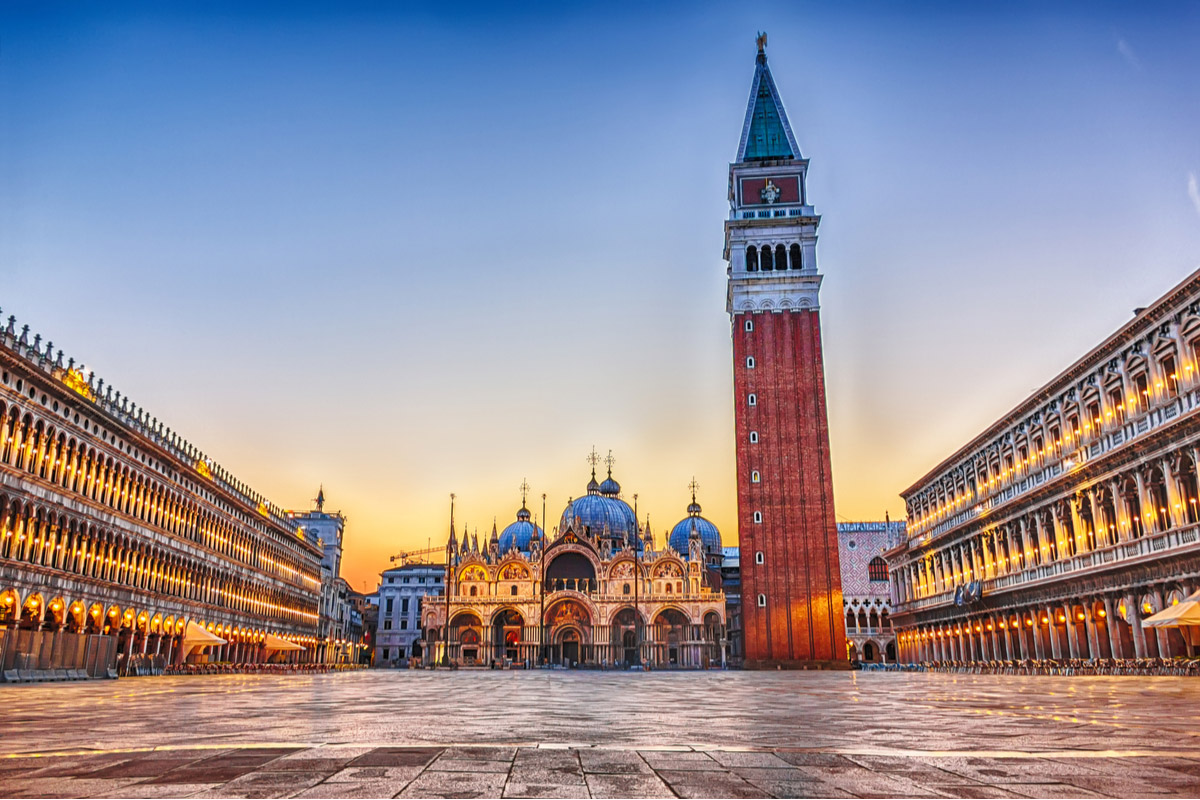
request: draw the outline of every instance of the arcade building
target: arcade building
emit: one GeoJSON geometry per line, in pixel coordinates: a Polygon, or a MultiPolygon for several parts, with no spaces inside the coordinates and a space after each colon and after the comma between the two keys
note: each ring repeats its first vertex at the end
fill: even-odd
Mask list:
{"type": "Polygon", "coordinates": [[[621,498],[621,488],[609,467],[607,479],[597,483],[594,467],[584,495],[568,503],[553,534],[548,537],[527,509],[524,494],[515,521],[481,545],[477,535],[458,539],[452,518],[447,550],[446,593],[426,603],[423,620],[426,664],[485,665],[553,665],[605,667],[704,668],[724,666],[726,654],[726,604],[719,571],[724,557],[719,530],[703,516],[694,491],[685,516],[672,528],[662,549],[657,549],[648,523],[639,527],[635,510],[621,498]]]}

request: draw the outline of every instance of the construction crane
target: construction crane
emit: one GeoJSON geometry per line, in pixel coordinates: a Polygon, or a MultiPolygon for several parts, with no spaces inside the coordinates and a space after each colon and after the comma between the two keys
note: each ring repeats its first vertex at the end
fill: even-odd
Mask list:
{"type": "Polygon", "coordinates": [[[390,557],[389,561],[393,563],[400,561],[402,565],[429,563],[422,557],[436,553],[441,553],[445,551],[445,547],[429,547],[424,549],[412,551],[403,551],[390,557]]]}

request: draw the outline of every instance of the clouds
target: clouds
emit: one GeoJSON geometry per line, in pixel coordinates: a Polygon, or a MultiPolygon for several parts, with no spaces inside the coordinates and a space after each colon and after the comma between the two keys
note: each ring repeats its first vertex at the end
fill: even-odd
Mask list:
{"type": "Polygon", "coordinates": [[[1188,194],[1198,215],[1200,215],[1200,189],[1195,173],[1188,172],[1188,194]]]}
{"type": "Polygon", "coordinates": [[[1116,45],[1116,49],[1118,53],[1134,70],[1140,72],[1144,70],[1140,60],[1129,43],[1123,38],[1118,38],[1116,45]]]}

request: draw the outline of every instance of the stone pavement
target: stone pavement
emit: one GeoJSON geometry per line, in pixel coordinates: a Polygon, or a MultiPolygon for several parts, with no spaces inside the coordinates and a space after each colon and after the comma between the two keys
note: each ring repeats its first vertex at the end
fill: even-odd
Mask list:
{"type": "Polygon", "coordinates": [[[322,676],[211,676],[123,679],[117,682],[0,687],[0,797],[1197,797],[1200,790],[1200,682],[1184,678],[985,676],[873,673],[603,673],[374,671],[322,676]]]}
{"type": "Polygon", "coordinates": [[[791,749],[763,750],[624,749],[536,747],[375,747],[352,745],[327,745],[311,747],[180,748],[0,759],[0,796],[9,797],[154,798],[347,798],[434,797],[575,798],[946,797],[977,798],[1142,797],[1195,797],[1200,790],[1200,755],[1190,758],[1142,754],[1083,756],[1077,753],[1053,753],[1038,757],[968,753],[906,756],[871,756],[791,749]]]}

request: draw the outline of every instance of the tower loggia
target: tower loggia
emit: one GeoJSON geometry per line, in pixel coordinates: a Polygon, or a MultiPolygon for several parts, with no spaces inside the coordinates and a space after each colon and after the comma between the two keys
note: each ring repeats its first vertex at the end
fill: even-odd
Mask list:
{"type": "Polygon", "coordinates": [[[729,264],[727,301],[733,344],[739,541],[746,666],[844,666],[846,655],[822,354],[816,243],[820,218],[809,203],[806,190],[807,161],[801,154],[767,63],[764,35],[760,35],[755,69],[744,125],[729,181],[730,214],[725,224],[724,258],[729,264]]]}

